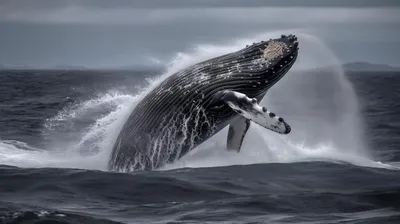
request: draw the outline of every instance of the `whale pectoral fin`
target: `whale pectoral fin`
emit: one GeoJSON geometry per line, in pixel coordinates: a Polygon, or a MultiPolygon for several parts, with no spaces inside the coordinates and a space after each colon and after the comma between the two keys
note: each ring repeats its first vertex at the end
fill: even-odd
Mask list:
{"type": "Polygon", "coordinates": [[[291,127],[283,120],[283,118],[277,116],[273,113],[269,111],[264,107],[260,106],[255,98],[250,98],[246,95],[242,93],[228,90],[224,90],[219,93],[221,95],[220,99],[222,100],[229,106],[237,113],[243,117],[252,121],[265,128],[278,133],[283,134],[287,134],[291,131],[291,127]]]}
{"type": "Polygon", "coordinates": [[[236,121],[230,124],[228,132],[227,143],[227,150],[231,151],[232,150],[239,152],[241,148],[243,140],[250,126],[250,120],[243,117],[239,117],[236,121]]]}

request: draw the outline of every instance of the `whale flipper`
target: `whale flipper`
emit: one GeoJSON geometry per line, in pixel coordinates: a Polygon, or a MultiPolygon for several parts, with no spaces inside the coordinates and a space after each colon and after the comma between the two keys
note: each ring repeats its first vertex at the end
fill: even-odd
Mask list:
{"type": "Polygon", "coordinates": [[[227,149],[230,150],[234,150],[238,152],[240,151],[243,140],[250,126],[250,120],[243,117],[239,117],[236,121],[230,124],[228,132],[227,145],[227,149]]]}
{"type": "Polygon", "coordinates": [[[291,131],[291,127],[283,120],[283,118],[277,116],[273,113],[269,111],[264,107],[262,107],[257,103],[257,99],[251,98],[244,94],[239,92],[227,90],[224,90],[217,92],[212,100],[212,103],[218,100],[218,99],[223,101],[237,113],[243,117],[252,121],[258,124],[263,127],[278,133],[283,134],[287,134],[291,131]]]}

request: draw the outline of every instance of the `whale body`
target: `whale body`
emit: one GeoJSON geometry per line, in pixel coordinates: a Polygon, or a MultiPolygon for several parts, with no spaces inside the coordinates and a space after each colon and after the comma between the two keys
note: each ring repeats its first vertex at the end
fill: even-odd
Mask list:
{"type": "Polygon", "coordinates": [[[124,172],[156,169],[177,160],[224,128],[229,125],[227,140],[227,150],[239,152],[244,138],[252,122],[279,134],[288,134],[291,130],[290,126],[283,118],[276,115],[265,107],[258,104],[270,88],[280,80],[289,70],[296,61],[298,54],[298,42],[296,36],[291,34],[267,41],[255,43],[240,50],[207,60],[188,67],[175,73],[166,79],[144,97],[133,110],[119,134],[114,144],[108,165],[110,171],[124,172]]]}

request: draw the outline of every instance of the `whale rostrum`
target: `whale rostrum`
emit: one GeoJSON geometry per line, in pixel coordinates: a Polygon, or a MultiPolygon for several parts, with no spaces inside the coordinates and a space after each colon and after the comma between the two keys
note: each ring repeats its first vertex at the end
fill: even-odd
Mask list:
{"type": "Polygon", "coordinates": [[[156,169],[179,159],[227,126],[229,126],[227,141],[227,149],[240,152],[243,140],[252,122],[278,134],[288,134],[292,131],[290,125],[283,119],[259,104],[269,89],[277,83],[289,70],[296,61],[298,54],[298,41],[294,35],[283,35],[279,38],[255,43],[240,50],[207,60],[193,65],[179,71],[170,76],[147,94],[134,108],[119,134],[114,144],[108,166],[109,170],[118,172],[156,169]]]}

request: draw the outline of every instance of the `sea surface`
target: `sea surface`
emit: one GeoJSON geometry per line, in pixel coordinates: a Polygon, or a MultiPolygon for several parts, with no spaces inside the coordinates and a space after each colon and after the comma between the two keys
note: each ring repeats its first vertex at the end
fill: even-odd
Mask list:
{"type": "Polygon", "coordinates": [[[226,151],[227,129],[224,129],[178,161],[153,171],[126,173],[107,172],[107,164],[111,150],[120,130],[133,109],[143,96],[168,76],[192,63],[241,48],[245,41],[234,47],[205,47],[194,53],[182,54],[162,70],[133,69],[129,70],[0,70],[0,224],[35,223],[273,223],[379,223],[400,223],[400,72],[344,71],[330,50],[311,37],[301,40],[299,60],[284,78],[271,88],[261,104],[285,119],[293,129],[289,135],[276,134],[252,123],[240,153],[226,151]],[[321,60],[332,62],[335,66],[320,68],[321,60]]]}

